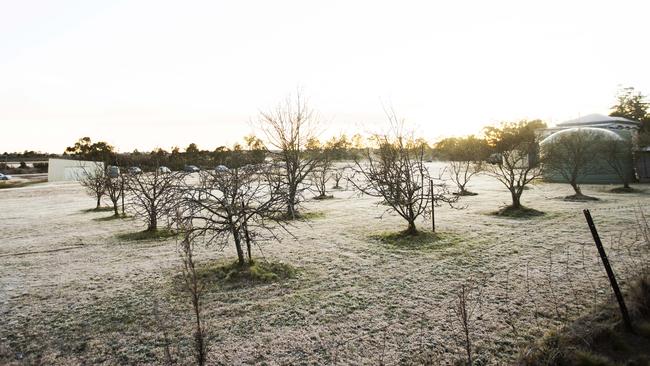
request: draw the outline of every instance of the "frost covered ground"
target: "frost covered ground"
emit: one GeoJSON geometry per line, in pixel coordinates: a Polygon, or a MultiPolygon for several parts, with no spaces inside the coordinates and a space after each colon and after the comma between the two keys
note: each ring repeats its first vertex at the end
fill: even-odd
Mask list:
{"type": "MultiPolygon", "coordinates": [[[[471,333],[476,356],[490,364],[512,363],[521,346],[611,295],[581,209],[590,208],[623,286],[641,269],[647,268],[650,249],[638,227],[639,212],[649,215],[650,187],[638,184],[639,194],[609,194],[607,186],[583,186],[584,193],[601,198],[596,202],[565,202],[559,198],[571,193],[569,185],[537,183],[523,194],[524,205],[546,212],[544,216],[527,219],[500,218],[490,214],[509,202],[509,193],[493,179],[480,175],[468,187],[479,195],[462,198],[460,210],[442,206],[436,211],[437,229],[443,233],[442,241],[420,247],[399,248],[373,239],[374,234],[405,229],[405,223],[390,214],[378,219],[385,208],[375,198],[361,197],[351,191],[332,191],[336,199],[306,202],[303,210],[321,213],[308,222],[298,222],[292,230],[296,238],[285,235],[282,243],[267,243],[256,257],[290,264],[298,270],[295,278],[273,283],[227,289],[209,284],[204,305],[210,341],[210,364],[418,364],[423,358],[444,364],[463,358],[459,325],[454,312],[460,287],[467,286],[473,310],[471,333]]],[[[163,334],[167,332],[175,355],[182,364],[190,361],[191,315],[188,302],[174,282],[181,266],[175,240],[122,242],[115,235],[143,229],[138,220],[100,220],[111,212],[85,213],[94,203],[76,183],[48,183],[0,191],[0,363],[89,364],[160,364],[163,360],[163,334]]],[[[223,252],[202,247],[197,255],[201,263],[235,257],[232,247],[223,252]]],[[[420,228],[429,229],[429,221],[422,220],[420,228]]]]}

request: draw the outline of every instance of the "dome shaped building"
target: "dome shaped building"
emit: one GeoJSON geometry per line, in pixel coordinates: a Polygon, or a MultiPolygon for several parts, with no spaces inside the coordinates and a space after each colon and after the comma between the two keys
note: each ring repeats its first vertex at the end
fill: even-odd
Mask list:
{"type": "MultiPolygon", "coordinates": [[[[582,145],[582,150],[587,152],[583,162],[587,167],[577,183],[586,184],[617,184],[621,182],[620,174],[625,174],[628,180],[632,180],[634,173],[632,157],[632,143],[640,127],[640,123],[626,118],[605,116],[596,114],[592,114],[577,119],[564,122],[540,132],[540,153],[543,160],[545,151],[562,149],[561,145],[573,144],[577,146],[582,145]]],[[[544,172],[544,179],[553,182],[565,182],[566,178],[556,169],[549,169],[544,172]]]]}

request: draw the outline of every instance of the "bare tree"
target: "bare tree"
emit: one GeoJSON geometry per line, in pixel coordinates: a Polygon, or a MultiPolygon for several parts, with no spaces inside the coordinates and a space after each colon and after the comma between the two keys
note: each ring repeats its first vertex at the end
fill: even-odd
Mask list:
{"type": "Polygon", "coordinates": [[[196,238],[193,235],[192,225],[191,220],[181,218],[177,212],[177,224],[179,232],[183,232],[183,238],[179,245],[179,249],[182,261],[182,272],[185,288],[190,296],[195,321],[193,338],[194,338],[194,352],[197,365],[201,366],[205,365],[207,357],[207,335],[205,323],[202,314],[202,295],[205,287],[197,274],[196,265],[194,259],[194,242],[196,238]]]}
{"type": "Polygon", "coordinates": [[[480,289],[474,289],[463,284],[462,284],[457,294],[457,300],[453,309],[455,315],[460,325],[462,336],[462,341],[460,342],[465,350],[466,354],[467,365],[469,366],[473,365],[473,347],[472,337],[474,330],[474,323],[477,317],[477,313],[481,305],[481,293],[480,289]],[[472,295],[473,290],[476,292],[472,295]]]}
{"type": "Polygon", "coordinates": [[[202,172],[206,177],[201,186],[185,186],[181,199],[182,217],[187,220],[191,220],[194,224],[192,228],[194,235],[201,235],[210,243],[215,243],[223,248],[232,241],[236,250],[239,264],[243,266],[247,263],[252,263],[252,245],[269,236],[275,237],[274,229],[285,227],[280,220],[281,213],[285,211],[286,198],[283,192],[278,190],[273,181],[269,181],[264,178],[268,176],[263,170],[270,167],[261,165],[249,165],[220,172],[202,172]]]}
{"type": "Polygon", "coordinates": [[[507,123],[499,127],[487,127],[485,131],[488,142],[494,150],[495,163],[485,165],[485,172],[499,181],[507,188],[511,195],[512,203],[506,210],[518,210],[522,208],[521,197],[526,186],[541,176],[542,170],[536,159],[538,147],[538,139],[535,131],[546,126],[542,121],[535,120],[533,121],[523,121],[516,123],[507,123]]]}
{"type": "Polygon", "coordinates": [[[390,133],[374,136],[378,146],[377,150],[366,149],[364,160],[355,159],[354,176],[349,179],[350,183],[360,192],[371,196],[383,198],[384,202],[388,207],[387,212],[394,212],[407,221],[408,227],[404,233],[408,235],[415,235],[419,232],[416,227],[416,220],[421,216],[430,215],[432,207],[432,202],[444,202],[450,205],[458,199],[450,194],[445,182],[438,178],[436,184],[429,184],[433,179],[425,165],[424,156],[425,149],[421,145],[417,145],[412,135],[404,135],[403,130],[403,122],[398,120],[393,111],[387,113],[391,127],[390,133]]]}
{"type": "Polygon", "coordinates": [[[586,176],[595,172],[599,168],[596,162],[603,154],[603,146],[606,142],[602,137],[602,133],[607,132],[594,128],[580,128],[576,129],[564,130],[555,133],[544,140],[540,143],[544,173],[556,176],[570,184],[576,194],[566,197],[572,199],[594,199],[593,197],[585,196],[582,192],[579,184],[586,176]]]}
{"type": "Polygon", "coordinates": [[[332,177],[331,173],[332,165],[331,152],[326,148],[319,151],[318,154],[320,154],[319,164],[312,171],[310,175],[311,181],[316,190],[317,194],[316,199],[323,199],[332,198],[333,196],[327,194],[327,184],[332,177]]]}
{"type": "Polygon", "coordinates": [[[275,109],[268,112],[260,112],[259,125],[266,138],[270,154],[283,165],[282,181],[286,187],[286,217],[294,219],[299,216],[297,207],[301,200],[303,191],[308,188],[306,178],[316,167],[318,163],[318,156],[306,152],[306,147],[309,141],[316,137],[319,120],[316,114],[301,97],[299,93],[293,101],[290,97],[275,109]]]}
{"type": "Polygon", "coordinates": [[[348,166],[344,166],[340,167],[335,167],[332,171],[332,178],[334,182],[334,187],[333,185],[332,189],[343,189],[340,185],[341,180],[343,180],[346,176],[346,172],[348,168],[348,166]]]}
{"type": "Polygon", "coordinates": [[[78,178],[79,182],[89,195],[96,198],[96,209],[99,209],[101,205],[101,198],[106,194],[105,179],[106,175],[102,163],[96,163],[89,167],[81,167],[81,172],[78,178]]]}
{"type": "Polygon", "coordinates": [[[119,202],[122,197],[123,191],[123,186],[122,175],[110,176],[112,175],[107,174],[104,179],[104,183],[106,194],[112,203],[114,212],[114,216],[119,216],[119,212],[118,210],[119,206],[119,202]]]}
{"type": "Polygon", "coordinates": [[[450,161],[448,165],[450,177],[453,183],[457,186],[458,190],[457,194],[461,196],[467,196],[476,195],[476,193],[468,191],[466,188],[471,178],[481,172],[483,163],[479,161],[475,162],[469,161],[450,161]]]}
{"type": "Polygon", "coordinates": [[[445,159],[449,161],[448,168],[451,180],[455,183],[458,189],[458,195],[476,195],[466,189],[467,185],[472,177],[480,173],[483,167],[483,162],[487,157],[488,148],[487,143],[484,139],[480,139],[472,136],[457,138],[448,138],[442,140],[436,144],[436,149],[445,159]]]}
{"type": "Polygon", "coordinates": [[[135,214],[143,219],[147,226],[147,231],[157,231],[160,220],[165,217],[172,217],[173,211],[177,203],[178,195],[178,189],[185,176],[183,172],[162,173],[157,170],[153,172],[138,174],[133,174],[125,175],[125,186],[130,198],[128,205],[135,214]]]}

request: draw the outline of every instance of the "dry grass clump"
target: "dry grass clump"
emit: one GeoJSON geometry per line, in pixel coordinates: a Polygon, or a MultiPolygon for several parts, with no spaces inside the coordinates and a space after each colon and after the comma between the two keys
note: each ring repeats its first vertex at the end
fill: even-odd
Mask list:
{"type": "Polygon", "coordinates": [[[636,328],[634,333],[626,330],[620,319],[620,314],[616,305],[613,301],[602,305],[564,328],[547,333],[538,343],[528,347],[522,351],[518,364],[529,365],[650,365],[650,276],[645,276],[631,287],[627,295],[627,301],[636,328]]]}

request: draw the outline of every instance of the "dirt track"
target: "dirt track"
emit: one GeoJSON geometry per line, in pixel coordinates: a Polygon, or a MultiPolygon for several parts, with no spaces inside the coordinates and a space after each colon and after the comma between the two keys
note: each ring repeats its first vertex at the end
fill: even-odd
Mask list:
{"type": "MultiPolygon", "coordinates": [[[[629,274],[648,264],[649,247],[639,244],[636,228],[639,206],[648,212],[649,193],[612,194],[603,186],[584,186],[583,192],[602,198],[599,202],[580,203],[563,201],[558,198],[570,193],[568,185],[539,183],[523,194],[523,204],[548,213],[544,216],[526,220],[495,217],[489,214],[508,202],[509,194],[495,181],[481,175],[469,187],[480,195],[462,198],[464,209],[438,208],[437,229],[447,234],[447,242],[421,249],[399,249],[368,238],[373,234],[404,229],[404,223],[390,215],[377,219],[385,207],[376,205],[377,200],[347,191],[337,191],[333,200],[305,202],[305,210],[324,213],[322,217],[296,224],[292,231],[298,238],[265,245],[257,255],[293,265],[299,270],[297,278],[281,282],[220,291],[210,287],[205,304],[211,338],[211,363],[226,364],[345,364],[410,363],[423,352],[444,363],[461,357],[452,309],[461,284],[475,285],[481,292],[474,332],[479,355],[491,364],[512,362],[521,343],[535,338],[545,329],[577,315],[588,306],[609,296],[581,209],[590,208],[624,285],[629,274]],[[622,246],[616,240],[622,232],[622,246]]],[[[110,213],[86,213],[93,203],[76,183],[50,183],[0,191],[0,358],[0,362],[63,364],[92,363],[162,363],[161,326],[166,324],[176,347],[184,353],[191,336],[187,301],[176,293],[172,279],[180,267],[175,241],[120,242],[115,235],[142,229],[137,220],[97,221],[110,213]]],[[[235,255],[231,247],[223,253],[204,247],[198,257],[203,262],[235,255]]]]}

